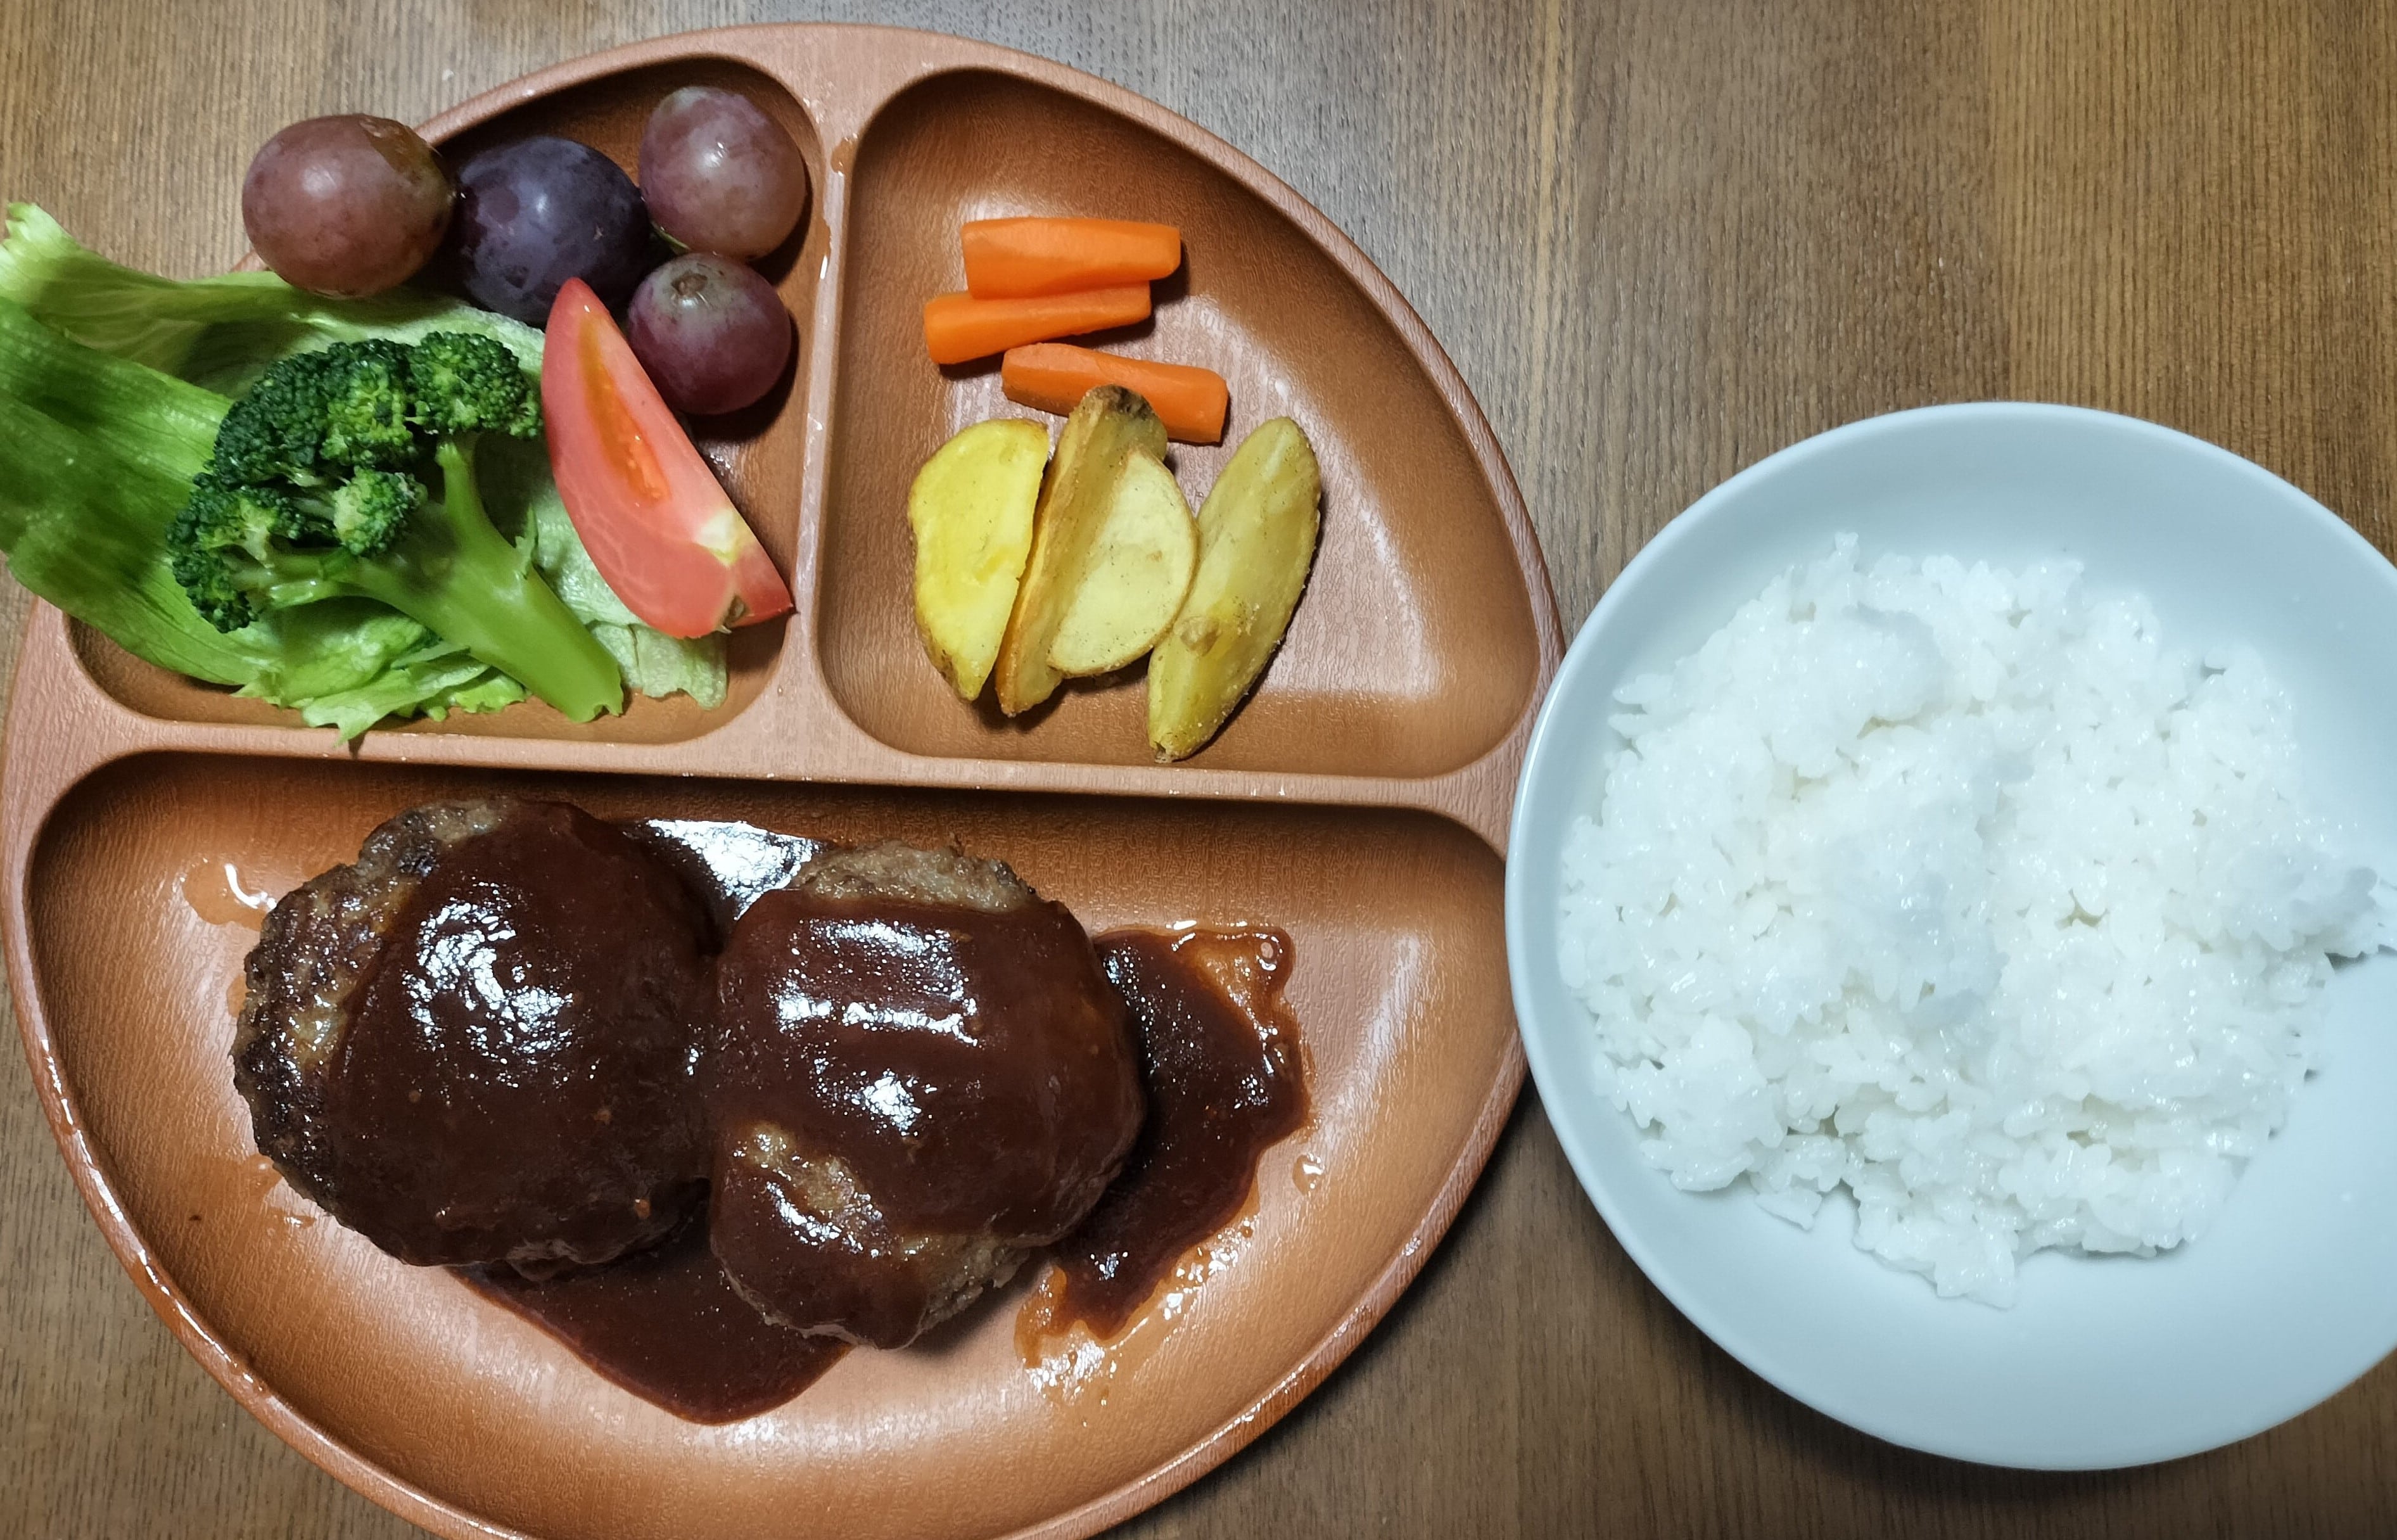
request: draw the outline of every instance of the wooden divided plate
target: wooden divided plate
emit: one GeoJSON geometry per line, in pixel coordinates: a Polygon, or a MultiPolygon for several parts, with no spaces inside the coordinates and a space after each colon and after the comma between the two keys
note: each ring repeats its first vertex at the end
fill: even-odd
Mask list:
{"type": "MultiPolygon", "coordinates": [[[[61,1149],[107,1239],[188,1349],[255,1415],[342,1481],[448,1536],[1084,1535],[1137,1511],[1220,1463],[1291,1407],[1352,1349],[1415,1274],[1484,1163],[1522,1078],[1502,944],[1502,842],[1534,708],[1560,656],[1560,629],[1521,499],[1466,386],[1403,300],[1356,248],[1279,181],[1199,128],[1117,87],[1040,60],[948,37],[862,27],[790,24],[672,37],[556,66],[443,114],[425,131],[454,149],[541,130],[583,138],[629,166],[649,107],[685,83],[737,87],[785,124],[806,153],[816,192],[804,229],[765,266],[800,323],[801,355],[790,388],[702,445],[794,583],[797,618],[742,635],[730,699],[715,711],[642,701],[622,717],[578,728],[541,706],[371,732],[353,752],[269,709],[159,673],[43,606],[25,641],[0,773],[0,902],[23,1040],[61,1149]],[[1266,1156],[1248,1216],[1189,1260],[1118,1342],[1020,1350],[1014,1326],[1031,1275],[916,1349],[857,1353],[778,1411],[725,1427],[686,1423],[609,1385],[545,1334],[442,1273],[396,1264],[294,1195],[256,1155],[227,1064],[238,973],[266,896],[351,856],[375,824],[421,800],[491,791],[565,796],[606,816],[738,819],[834,840],[889,836],[1002,858],[1091,924],[1258,921],[1286,928],[1313,1096],[1312,1124],[1266,1156]],[[1010,408],[991,369],[940,371],[922,360],[919,302],[957,284],[956,228],[965,218],[1014,212],[1115,213],[1178,221],[1190,259],[1123,351],[1214,364],[1233,384],[1231,440],[1285,412],[1311,435],[1325,468],[1322,551],[1292,632],[1257,694],[1213,745],[1178,767],[1148,762],[1138,677],[1097,681],[1019,723],[960,705],[928,663],[913,629],[904,495],[915,468],[957,426],[1010,408]]],[[[1211,484],[1226,450],[1178,448],[1174,466],[1194,493],[1211,484]]]]}

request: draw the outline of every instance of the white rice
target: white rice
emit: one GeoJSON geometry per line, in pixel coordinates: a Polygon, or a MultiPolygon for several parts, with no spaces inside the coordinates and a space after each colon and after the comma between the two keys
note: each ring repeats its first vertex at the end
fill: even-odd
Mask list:
{"type": "Polygon", "coordinates": [[[1841,1184],[1857,1203],[1856,1244],[1953,1294],[2011,1304],[2018,1259],[2048,1246],[2150,1255],[2202,1234],[2310,1071],[2332,957],[2361,955],[2397,934],[2397,897],[2305,808],[2290,703],[2250,650],[2200,658],[2165,648],[2145,598],[2088,595],[2072,562],[2002,571],[1939,556],[1858,563],[1852,535],[1828,557],[1776,579],[1690,657],[1625,686],[1599,814],[1576,823],[1564,855],[1561,969],[1592,1013],[1602,1083],[1645,1132],[1641,1149],[1685,1190],[1748,1182],[1766,1210],[1804,1226],[1841,1184]]]}

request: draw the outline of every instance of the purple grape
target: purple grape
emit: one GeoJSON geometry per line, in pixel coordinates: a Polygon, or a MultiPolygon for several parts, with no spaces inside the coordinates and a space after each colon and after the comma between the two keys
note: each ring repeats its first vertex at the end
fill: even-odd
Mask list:
{"type": "Polygon", "coordinates": [[[751,260],[773,250],[791,234],[805,208],[810,181],[803,156],[788,133],[745,96],[715,87],[689,87],[671,93],[659,103],[646,126],[639,154],[641,184],[659,227],[690,249],[751,260]]]}
{"type": "Polygon", "coordinates": [[[667,261],[644,279],[634,295],[626,317],[626,336],[636,356],[666,402],[679,410],[700,416],[729,412],[754,404],[775,384],[789,359],[793,345],[791,318],[772,287],[749,267],[725,257],[693,252],[667,261]]]}
{"type": "Polygon", "coordinates": [[[480,152],[457,173],[461,197],[452,224],[451,248],[464,289],[476,302],[536,328],[544,324],[558,289],[568,278],[582,277],[611,310],[621,305],[647,269],[651,256],[651,231],[640,194],[623,171],[598,151],[571,140],[545,136],[520,140],[480,152]]]}

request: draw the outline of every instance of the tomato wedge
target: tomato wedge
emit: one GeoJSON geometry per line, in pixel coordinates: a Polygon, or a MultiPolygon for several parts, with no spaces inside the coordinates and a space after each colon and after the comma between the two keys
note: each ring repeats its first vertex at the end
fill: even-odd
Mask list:
{"type": "Polygon", "coordinates": [[[594,291],[578,277],[562,286],[548,318],[542,353],[542,396],[554,475],[568,513],[599,572],[629,609],[654,629],[677,637],[692,637],[783,615],[795,608],[787,584],[644,371],[630,346],[594,291]]]}

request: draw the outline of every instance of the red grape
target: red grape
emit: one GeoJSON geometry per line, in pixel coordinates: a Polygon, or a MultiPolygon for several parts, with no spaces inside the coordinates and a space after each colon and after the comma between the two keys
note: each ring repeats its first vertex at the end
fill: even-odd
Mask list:
{"type": "Polygon", "coordinates": [[[353,298],[381,293],[413,276],[438,247],[450,220],[454,192],[433,148],[405,125],[373,115],[345,114],[309,119],[285,127],[260,149],[247,171],[241,198],[244,225],[255,250],[273,271],[296,287],[327,295],[353,298]]]}
{"type": "Polygon", "coordinates": [[[772,287],[749,267],[720,256],[693,252],[669,261],[650,274],[636,291],[627,313],[626,336],[641,364],[665,400],[678,410],[702,416],[736,410],[760,399],[779,379],[793,349],[791,319],[772,287]]]}
{"type": "Polygon", "coordinates": [[[639,180],[651,214],[663,231],[689,248],[748,261],[771,251],[788,236],[805,210],[810,184],[804,158],[788,133],[744,96],[714,87],[690,87],[672,92],[654,109],[645,130],[639,153],[639,180]]]}

